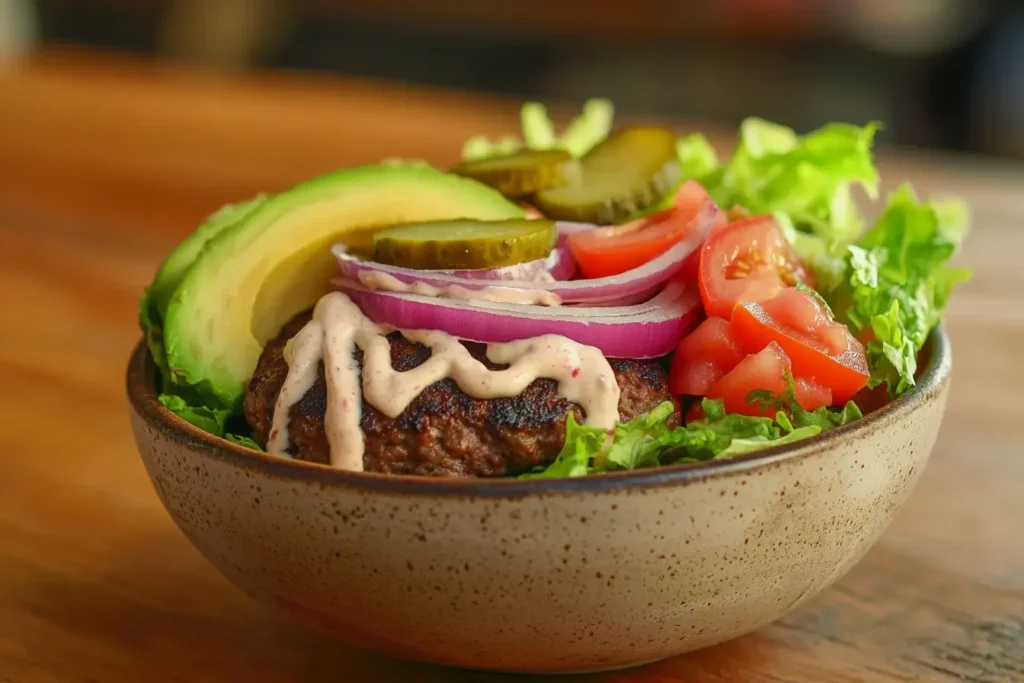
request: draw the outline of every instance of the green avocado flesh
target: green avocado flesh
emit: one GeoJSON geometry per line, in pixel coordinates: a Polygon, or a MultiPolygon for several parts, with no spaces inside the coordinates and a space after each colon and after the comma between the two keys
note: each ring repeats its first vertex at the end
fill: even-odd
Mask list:
{"type": "Polygon", "coordinates": [[[265,201],[266,197],[262,195],[249,200],[225,206],[210,216],[191,234],[182,241],[160,267],[149,289],[148,294],[160,318],[165,318],[170,300],[184,273],[194,261],[205,244],[229,227],[244,220],[265,201]]]}
{"type": "Polygon", "coordinates": [[[503,220],[523,218],[523,210],[496,191],[480,183],[426,167],[378,165],[342,170],[304,183],[262,202],[241,220],[225,227],[205,244],[174,290],[164,317],[163,340],[171,387],[180,387],[216,405],[237,410],[264,344],[293,316],[311,307],[326,291],[337,266],[329,248],[339,242],[367,248],[375,230],[403,223],[449,219],[503,220]]]}

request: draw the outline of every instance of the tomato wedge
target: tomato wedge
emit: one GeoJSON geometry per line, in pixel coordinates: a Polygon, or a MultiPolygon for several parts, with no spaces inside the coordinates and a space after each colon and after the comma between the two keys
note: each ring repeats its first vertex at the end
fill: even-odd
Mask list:
{"type": "MultiPolygon", "coordinates": [[[[735,413],[752,416],[774,417],[777,411],[775,407],[765,408],[756,403],[748,403],[747,398],[754,390],[766,390],[777,396],[784,394],[787,389],[786,376],[792,374],[791,362],[782,347],[772,341],[758,352],[748,356],[711,386],[706,393],[708,398],[721,399],[727,413],[735,413]]],[[[795,394],[797,402],[806,410],[811,411],[823,406],[832,405],[832,395],[828,388],[809,378],[796,379],[795,394]]]]}
{"type": "Polygon", "coordinates": [[[733,330],[736,338],[747,352],[756,352],[771,345],[777,345],[789,356],[795,376],[809,378],[830,389],[836,403],[845,403],[866,385],[870,376],[863,344],[852,335],[847,327],[833,320],[824,304],[811,293],[789,288],[783,290],[774,298],[759,302],[743,302],[735,308],[732,318],[733,330]]]}
{"type": "Polygon", "coordinates": [[[740,302],[763,301],[774,297],[785,288],[801,282],[813,288],[813,276],[800,260],[777,224],[771,217],[759,216],[735,221],[712,235],[701,249],[699,272],[699,282],[702,301],[707,315],[730,318],[734,308],[740,302]]]}
{"type": "Polygon", "coordinates": [[[734,368],[746,356],[735,337],[730,322],[721,318],[708,318],[681,340],[671,361],[669,379],[670,390],[676,394],[699,396],[705,395],[712,384],[734,368]]]}
{"type": "Polygon", "coordinates": [[[615,275],[640,266],[665,252],[688,235],[693,228],[694,218],[708,197],[707,193],[696,181],[687,181],[681,185],[675,196],[673,207],[621,225],[598,228],[575,233],[568,237],[567,245],[586,278],[595,278],[615,275]]]}
{"type": "MultiPolygon", "coordinates": [[[[680,272],[680,279],[688,285],[696,287],[699,279],[699,271],[702,249],[697,249],[686,258],[680,272]]],[[[719,211],[716,216],[706,240],[710,239],[712,235],[724,228],[729,224],[725,212],[719,211]]]]}

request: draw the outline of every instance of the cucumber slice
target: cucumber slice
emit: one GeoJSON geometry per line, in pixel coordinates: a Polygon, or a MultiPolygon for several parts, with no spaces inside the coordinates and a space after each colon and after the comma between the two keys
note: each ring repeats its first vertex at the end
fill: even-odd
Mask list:
{"type": "Polygon", "coordinates": [[[495,188],[508,197],[524,197],[545,189],[555,188],[578,182],[581,176],[579,163],[566,150],[553,149],[549,150],[526,150],[506,155],[461,163],[452,170],[456,174],[472,178],[495,188]]]}
{"type": "Polygon", "coordinates": [[[501,267],[547,257],[554,245],[557,235],[554,222],[546,220],[475,221],[466,219],[405,224],[376,233],[373,240],[374,260],[380,263],[418,269],[475,269],[501,267]]]}
{"type": "Polygon", "coordinates": [[[681,173],[676,153],[675,135],[667,129],[650,127],[633,127],[614,133],[581,158],[582,178],[579,183],[541,191],[536,194],[533,203],[546,217],[561,220],[606,224],[624,221],[636,212],[656,203],[680,181],[681,173]]]}

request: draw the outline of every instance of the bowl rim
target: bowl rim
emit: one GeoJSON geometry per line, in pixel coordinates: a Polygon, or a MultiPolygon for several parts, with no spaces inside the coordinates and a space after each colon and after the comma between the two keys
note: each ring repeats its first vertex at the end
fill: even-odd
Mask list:
{"type": "Polygon", "coordinates": [[[733,458],[582,477],[553,479],[477,478],[448,478],[347,471],[320,464],[273,456],[237,445],[199,429],[158,403],[156,389],[157,369],[145,340],[140,338],[131,354],[126,373],[126,388],[130,406],[145,423],[161,432],[167,438],[210,457],[276,477],[311,481],[324,486],[348,488],[361,491],[379,491],[408,495],[509,498],[540,494],[593,493],[626,488],[649,488],[703,481],[721,476],[744,473],[782,461],[811,456],[830,450],[838,440],[873,431],[883,423],[900,420],[910,414],[921,404],[941,393],[950,378],[952,366],[951,345],[944,327],[940,323],[932,332],[925,347],[929,358],[917,383],[912,391],[855,421],[801,441],[772,447],[733,458]]]}

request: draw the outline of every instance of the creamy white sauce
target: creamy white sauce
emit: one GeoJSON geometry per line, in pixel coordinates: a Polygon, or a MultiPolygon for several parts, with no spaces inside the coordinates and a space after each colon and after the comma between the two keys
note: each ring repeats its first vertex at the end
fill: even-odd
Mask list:
{"type": "Polygon", "coordinates": [[[370,289],[413,294],[431,297],[440,297],[473,301],[484,301],[496,303],[511,303],[529,305],[560,306],[562,301],[557,294],[544,290],[534,290],[495,286],[485,286],[478,288],[471,288],[458,285],[450,285],[442,287],[436,287],[424,282],[407,283],[384,271],[359,271],[358,278],[361,284],[370,289]]]}
{"type": "Polygon", "coordinates": [[[486,357],[492,362],[510,367],[491,371],[471,354],[457,339],[441,331],[399,331],[408,340],[429,347],[432,357],[417,367],[403,373],[392,369],[388,330],[370,321],[344,293],[332,292],[320,299],[314,310],[313,319],[287,344],[285,356],[289,370],[275,406],[267,449],[270,453],[287,456],[290,409],[317,382],[319,361],[324,362],[327,391],[325,427],[333,467],[355,471],[363,470],[364,437],[360,426],[362,399],[392,419],[401,414],[426,387],[450,376],[464,393],[479,400],[517,396],[538,377],[558,381],[558,395],[581,406],[586,414],[586,424],[612,430],[618,419],[619,388],[609,363],[599,350],[553,334],[508,343],[487,345],[486,357]],[[356,346],[364,351],[360,393],[360,370],[352,355],[356,346]]]}

